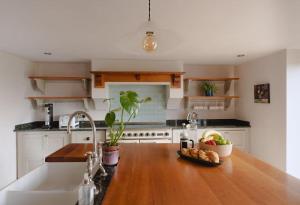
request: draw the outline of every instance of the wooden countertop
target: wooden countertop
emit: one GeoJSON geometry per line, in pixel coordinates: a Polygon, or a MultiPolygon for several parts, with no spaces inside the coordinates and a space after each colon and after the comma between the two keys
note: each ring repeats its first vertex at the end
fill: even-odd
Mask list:
{"type": "MultiPolygon", "coordinates": [[[[131,205],[181,205],[185,204],[189,205],[210,204],[216,205],[223,204],[233,205],[260,204],[269,204],[273,205],[282,204],[300,204],[300,180],[293,177],[245,153],[235,149],[231,157],[227,158],[221,166],[213,168],[205,167],[180,159],[176,153],[179,145],[171,144],[122,144],[121,149],[121,159],[103,200],[103,205],[122,205],[126,204],[131,205]]],[[[84,160],[83,155],[86,150],[91,150],[91,145],[71,144],[62,149],[57,152],[57,159],[73,160],[78,159],[84,160]],[[61,155],[66,152],[66,156],[61,155]]],[[[55,153],[47,158],[53,160],[56,158],[55,153]]]]}
{"type": "Polygon", "coordinates": [[[46,157],[45,161],[48,162],[82,162],[86,161],[85,153],[89,152],[87,151],[92,151],[93,147],[93,145],[91,144],[69,144],[48,156],[46,157]]]}

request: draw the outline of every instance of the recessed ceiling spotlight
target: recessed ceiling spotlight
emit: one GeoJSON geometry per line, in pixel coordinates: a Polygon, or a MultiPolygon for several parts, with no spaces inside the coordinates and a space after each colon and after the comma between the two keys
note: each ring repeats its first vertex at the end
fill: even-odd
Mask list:
{"type": "Polygon", "coordinates": [[[241,58],[247,56],[244,54],[239,54],[235,57],[241,58]]]}
{"type": "Polygon", "coordinates": [[[49,56],[53,54],[50,52],[45,52],[42,54],[46,55],[50,55],[49,56]]]}

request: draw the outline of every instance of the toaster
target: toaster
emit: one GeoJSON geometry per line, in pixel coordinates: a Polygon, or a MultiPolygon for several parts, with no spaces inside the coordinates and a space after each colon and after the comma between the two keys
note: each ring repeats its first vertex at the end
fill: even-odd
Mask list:
{"type": "MultiPolygon", "coordinates": [[[[59,118],[59,129],[65,129],[67,128],[70,117],[70,115],[61,115],[59,118]]],[[[71,128],[79,128],[79,122],[77,118],[75,117],[74,117],[71,122],[71,128]]]]}

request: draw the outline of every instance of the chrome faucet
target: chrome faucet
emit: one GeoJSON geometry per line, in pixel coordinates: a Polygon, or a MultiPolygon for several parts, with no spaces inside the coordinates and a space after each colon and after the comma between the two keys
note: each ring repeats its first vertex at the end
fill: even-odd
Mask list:
{"type": "Polygon", "coordinates": [[[188,112],[187,119],[187,120],[192,127],[197,127],[197,122],[198,114],[195,112],[190,112],[189,114],[188,112]]]}
{"type": "MultiPolygon", "coordinates": [[[[93,170],[99,167],[100,171],[101,169],[101,174],[102,176],[106,176],[107,174],[103,166],[102,165],[102,147],[100,143],[97,143],[96,136],[96,127],[94,122],[91,116],[87,113],[83,111],[76,111],[70,116],[67,128],[67,133],[70,134],[71,134],[71,122],[74,117],[83,116],[85,116],[89,121],[91,125],[93,136],[93,149],[91,157],[92,159],[92,170],[93,170]]],[[[91,172],[93,171],[89,170],[87,171],[91,171],[91,172]]],[[[90,163],[90,161],[87,162],[90,163]]],[[[90,160],[89,158],[88,160],[90,160]]]]}

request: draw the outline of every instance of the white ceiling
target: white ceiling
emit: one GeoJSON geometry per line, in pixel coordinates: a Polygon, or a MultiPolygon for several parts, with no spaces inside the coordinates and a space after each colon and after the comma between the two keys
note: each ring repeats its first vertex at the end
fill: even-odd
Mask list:
{"type": "Polygon", "coordinates": [[[0,0],[0,50],[23,56],[35,61],[87,61],[95,58],[181,60],[186,63],[197,64],[238,64],[281,49],[290,48],[300,48],[300,33],[299,22],[300,0],[152,0],[152,19],[158,30],[170,32],[170,37],[163,36],[160,51],[154,54],[149,54],[139,50],[132,50],[141,45],[140,39],[136,36],[136,30],[147,20],[147,0],[0,0]],[[246,53],[247,57],[240,59],[236,58],[236,54],[246,53]],[[46,51],[53,52],[52,56],[42,55],[46,51]],[[163,46],[167,42],[167,46],[163,46]]]}

